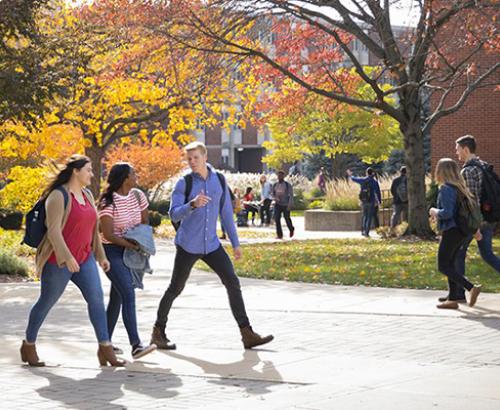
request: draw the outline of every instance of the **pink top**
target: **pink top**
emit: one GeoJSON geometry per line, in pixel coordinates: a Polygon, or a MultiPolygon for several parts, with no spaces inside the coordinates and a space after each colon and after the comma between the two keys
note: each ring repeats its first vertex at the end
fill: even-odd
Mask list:
{"type": "MultiPolygon", "coordinates": [[[[94,207],[88,200],[84,194],[83,197],[85,201],[84,205],[80,204],[71,192],[71,210],[62,232],[63,238],[71,253],[78,263],[81,264],[86,261],[92,251],[92,241],[97,220],[96,212],[94,207]]],[[[57,264],[54,251],[49,258],[47,263],[57,264]]]]}
{"type": "MultiPolygon", "coordinates": [[[[113,203],[104,208],[99,211],[99,217],[110,216],[113,220],[113,233],[119,237],[123,237],[126,231],[141,223],[141,215],[142,211],[148,208],[149,204],[145,195],[140,189],[133,188],[128,195],[124,196],[117,193],[113,193],[113,203]]],[[[103,243],[111,243],[103,237],[103,243]]]]}

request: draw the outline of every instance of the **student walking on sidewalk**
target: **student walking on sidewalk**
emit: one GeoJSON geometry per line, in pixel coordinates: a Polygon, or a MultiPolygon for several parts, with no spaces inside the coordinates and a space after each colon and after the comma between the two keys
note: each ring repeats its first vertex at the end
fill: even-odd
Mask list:
{"type": "MultiPolygon", "coordinates": [[[[438,270],[448,277],[449,291],[449,299],[436,306],[443,309],[458,309],[458,302],[465,302],[459,294],[460,288],[466,288],[470,293],[469,305],[473,307],[480,292],[480,285],[474,285],[465,277],[458,272],[457,267],[458,252],[468,238],[459,228],[457,221],[459,210],[459,201],[469,201],[471,207],[475,200],[468,189],[455,161],[448,158],[443,158],[436,164],[435,178],[440,187],[438,192],[437,207],[430,209],[429,213],[431,217],[437,220],[441,236],[438,252],[438,270]]],[[[480,238],[479,230],[475,237],[480,238]]]]}
{"type": "Polygon", "coordinates": [[[123,366],[124,362],[117,359],[113,351],[108,332],[102,289],[97,266],[96,259],[105,272],[109,269],[110,265],[105,255],[98,233],[98,220],[93,196],[85,187],[90,185],[93,175],[90,158],[75,154],[68,160],[66,165],[44,192],[47,231],[37,249],[36,258],[36,269],[40,279],[41,289],[39,298],[30,311],[26,335],[21,348],[22,361],[32,366],[44,366],[37,354],[35,344],[39,330],[49,312],[63,293],[70,279],[79,288],[87,303],[89,317],[95,332],[99,344],[98,351],[98,358],[101,365],[123,366]]]}
{"type": "Polygon", "coordinates": [[[239,281],[231,261],[218,239],[216,230],[218,217],[220,214],[222,224],[230,239],[233,249],[235,259],[240,259],[242,254],[233,218],[233,211],[229,194],[224,177],[216,172],[214,168],[207,163],[207,149],[202,142],[195,142],[188,145],[184,149],[191,172],[177,181],[172,196],[169,214],[173,222],[180,222],[175,238],[176,252],[170,285],[164,294],[159,305],[151,342],[157,345],[159,349],[175,349],[175,345],[168,340],[165,331],[169,312],[173,302],[184,288],[193,266],[197,260],[203,260],[218,275],[226,289],[232,313],[240,329],[244,347],[249,348],[267,343],[274,339],[271,335],[262,337],[253,331],[246,312],[239,281]]]}
{"type": "Polygon", "coordinates": [[[290,234],[291,239],[294,235],[295,230],[290,215],[293,204],[293,188],[291,184],[284,180],[285,175],[284,171],[278,171],[278,181],[273,185],[272,194],[275,202],[274,209],[274,216],[276,225],[277,239],[283,239],[283,233],[281,223],[281,216],[283,215],[290,234]]]}
{"type": "MultiPolygon", "coordinates": [[[[105,251],[111,267],[106,274],[112,283],[109,302],[107,309],[108,331],[111,339],[121,310],[123,319],[132,349],[132,356],[135,360],[157,349],[155,345],[146,346],[141,343],[137,328],[135,297],[135,287],[131,269],[125,265],[124,260],[125,249],[139,250],[139,245],[123,238],[128,231],[141,224],[148,224],[148,200],[142,191],[136,188],[137,180],[135,171],[129,163],[117,163],[111,167],[107,180],[108,185],[99,202],[99,215],[105,251]]],[[[115,353],[121,353],[120,349],[114,347],[115,353]]]]}

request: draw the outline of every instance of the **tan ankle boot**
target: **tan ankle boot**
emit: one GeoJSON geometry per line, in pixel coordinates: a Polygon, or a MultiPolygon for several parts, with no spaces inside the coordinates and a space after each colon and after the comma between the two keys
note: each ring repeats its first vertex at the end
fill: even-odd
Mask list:
{"type": "Polygon", "coordinates": [[[256,346],[262,345],[268,343],[275,338],[271,335],[262,337],[258,334],[254,332],[250,325],[246,327],[240,329],[242,337],[242,341],[245,349],[249,349],[256,346]]]}
{"type": "Polygon", "coordinates": [[[97,353],[99,362],[101,366],[107,366],[108,362],[112,366],[117,367],[121,367],[125,365],[125,361],[117,359],[117,358],[113,350],[113,346],[110,344],[99,344],[98,352],[97,353]]]}
{"type": "Polygon", "coordinates": [[[20,348],[21,358],[23,362],[27,363],[31,366],[37,367],[41,367],[45,366],[45,362],[41,362],[37,354],[36,347],[34,343],[33,344],[27,343],[24,339],[20,348]]]}
{"type": "Polygon", "coordinates": [[[156,326],[154,326],[152,332],[150,344],[155,344],[157,347],[157,349],[166,350],[174,350],[176,349],[176,345],[169,340],[166,335],[164,330],[163,330],[156,326]]]}

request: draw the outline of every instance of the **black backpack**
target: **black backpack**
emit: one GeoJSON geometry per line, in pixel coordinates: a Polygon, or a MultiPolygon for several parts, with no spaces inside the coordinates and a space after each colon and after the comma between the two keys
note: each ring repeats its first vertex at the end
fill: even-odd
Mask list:
{"type": "Polygon", "coordinates": [[[480,211],[479,207],[475,201],[469,201],[461,192],[457,190],[457,207],[455,220],[458,228],[463,235],[468,236],[473,235],[479,228],[482,220],[480,211]]]}
{"type": "MultiPolygon", "coordinates": [[[[184,197],[185,195],[184,204],[189,203],[189,197],[192,189],[193,181],[193,177],[191,172],[183,177],[185,182],[185,188],[184,197]]],[[[218,178],[222,189],[222,193],[220,203],[220,212],[222,209],[224,204],[225,198],[226,181],[222,173],[216,172],[218,178]]],[[[171,220],[171,222],[176,232],[178,230],[181,224],[181,221],[175,222],[171,220]]]]}
{"type": "MultiPolygon", "coordinates": [[[[25,230],[25,234],[22,243],[26,244],[31,247],[37,248],[40,244],[47,231],[46,220],[46,213],[45,206],[46,198],[40,199],[26,215],[25,230]]],[[[64,199],[64,208],[65,210],[69,199],[67,191],[61,187],[55,188],[61,192],[62,192],[64,199]]]]}
{"type": "Polygon", "coordinates": [[[408,202],[408,195],[407,182],[407,178],[405,177],[403,178],[402,178],[398,186],[397,187],[396,192],[398,196],[400,201],[404,203],[408,202]]]}
{"type": "Polygon", "coordinates": [[[371,185],[369,180],[367,180],[361,184],[361,188],[359,196],[359,198],[361,202],[366,203],[370,202],[371,196],[371,185]]]}
{"type": "Polygon", "coordinates": [[[500,179],[493,169],[493,165],[483,165],[479,163],[473,164],[477,166],[482,170],[482,181],[480,201],[481,208],[481,212],[485,221],[492,223],[500,221],[500,179]]]}

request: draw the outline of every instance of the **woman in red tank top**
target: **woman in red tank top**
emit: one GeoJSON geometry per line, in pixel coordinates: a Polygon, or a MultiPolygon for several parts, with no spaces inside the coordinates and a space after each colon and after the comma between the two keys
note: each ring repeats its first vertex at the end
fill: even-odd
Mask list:
{"type": "Polygon", "coordinates": [[[92,194],[86,188],[91,182],[93,175],[90,158],[76,154],[70,158],[65,167],[55,178],[42,196],[45,200],[47,232],[37,249],[36,261],[37,271],[41,270],[41,286],[40,297],[31,309],[25,339],[21,347],[21,359],[33,366],[45,366],[38,358],[35,343],[39,330],[50,310],[61,296],[70,280],[79,288],[87,303],[89,316],[99,343],[98,356],[101,365],[123,366],[123,362],[117,359],[113,351],[108,331],[101,284],[96,259],[104,270],[109,270],[110,265],[106,257],[98,235],[98,225],[97,214],[92,194]]]}

